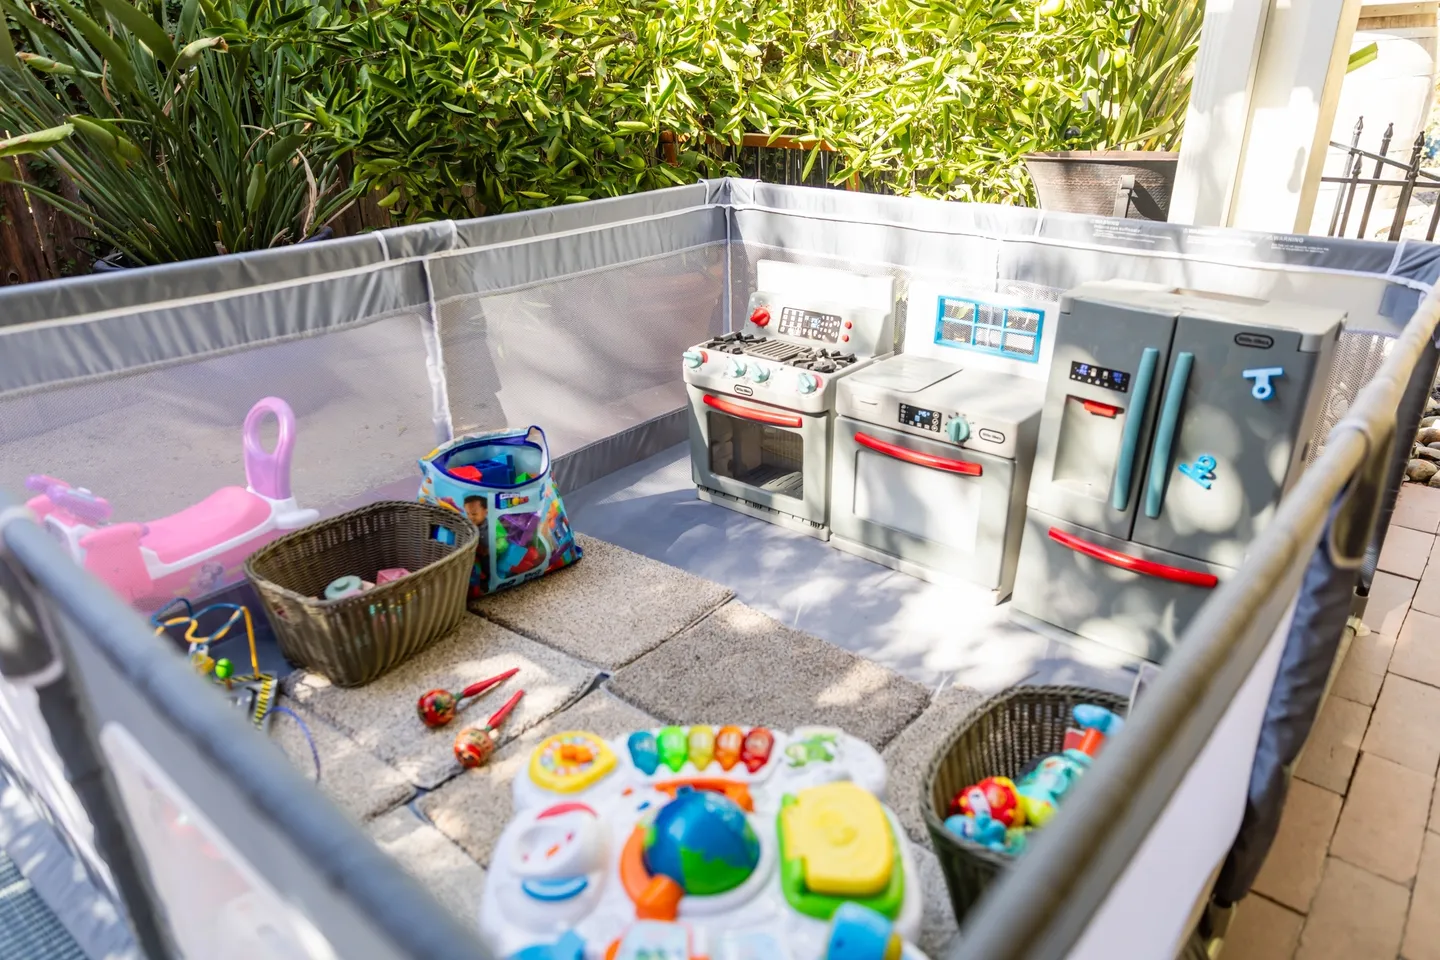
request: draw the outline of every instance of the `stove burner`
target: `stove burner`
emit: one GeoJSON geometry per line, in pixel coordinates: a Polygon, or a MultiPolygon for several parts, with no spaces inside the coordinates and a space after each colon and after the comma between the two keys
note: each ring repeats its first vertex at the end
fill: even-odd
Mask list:
{"type": "Polygon", "coordinates": [[[818,373],[831,373],[855,363],[858,359],[854,353],[843,353],[837,350],[819,349],[770,338],[733,332],[704,343],[700,348],[733,355],[748,354],[818,373]]]}

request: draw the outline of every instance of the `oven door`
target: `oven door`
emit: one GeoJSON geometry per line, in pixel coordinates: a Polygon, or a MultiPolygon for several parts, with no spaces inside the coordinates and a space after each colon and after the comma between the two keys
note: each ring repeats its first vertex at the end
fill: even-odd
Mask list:
{"type": "Polygon", "coordinates": [[[944,576],[966,580],[989,589],[1010,592],[1023,524],[1023,491],[1016,490],[1014,461],[839,416],[834,429],[835,459],[831,511],[832,533],[944,576]]]}
{"type": "Polygon", "coordinates": [[[690,397],[690,434],[695,484],[779,512],[795,516],[822,528],[826,524],[829,476],[828,414],[809,414],[687,386],[690,397]]]}

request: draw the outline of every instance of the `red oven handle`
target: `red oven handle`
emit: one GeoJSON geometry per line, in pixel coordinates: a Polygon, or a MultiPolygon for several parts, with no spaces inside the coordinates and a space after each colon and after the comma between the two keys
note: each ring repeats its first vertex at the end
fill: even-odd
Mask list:
{"type": "Polygon", "coordinates": [[[799,417],[747,405],[705,393],[702,398],[704,404],[721,412],[741,419],[783,427],[800,428],[803,420],[799,417]]]}
{"type": "Polygon", "coordinates": [[[1099,561],[1122,569],[1179,583],[1206,588],[1212,588],[1218,585],[1218,578],[1213,575],[1149,561],[1091,543],[1052,527],[1048,531],[1049,538],[1060,544],[1099,561]]]}
{"type": "Polygon", "coordinates": [[[939,457],[914,451],[881,440],[858,431],[855,435],[856,442],[863,446],[880,453],[906,462],[930,468],[968,476],[982,476],[982,466],[977,463],[939,457]]]}

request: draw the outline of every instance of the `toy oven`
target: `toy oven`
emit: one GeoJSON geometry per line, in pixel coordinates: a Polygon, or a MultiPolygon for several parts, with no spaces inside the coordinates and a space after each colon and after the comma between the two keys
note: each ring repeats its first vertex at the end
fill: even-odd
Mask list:
{"type": "Polygon", "coordinates": [[[703,499],[722,499],[730,506],[763,519],[794,526],[823,539],[826,533],[826,511],[829,476],[828,414],[806,413],[712,392],[689,385],[691,425],[690,435],[693,478],[703,499]]]}
{"type": "MultiPolygon", "coordinates": [[[[1024,490],[1028,477],[1021,476],[1015,460],[840,416],[835,423],[835,469],[831,513],[832,535],[852,546],[847,549],[929,581],[961,580],[992,590],[997,603],[1011,592],[1024,516],[1024,490]]],[[[924,414],[910,421],[924,431],[924,414]]]]}

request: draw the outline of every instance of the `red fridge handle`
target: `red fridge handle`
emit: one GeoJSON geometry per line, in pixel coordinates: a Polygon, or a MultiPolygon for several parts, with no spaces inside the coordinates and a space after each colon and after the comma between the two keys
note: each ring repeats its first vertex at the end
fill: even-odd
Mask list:
{"type": "Polygon", "coordinates": [[[1087,541],[1052,527],[1048,531],[1049,538],[1060,544],[1099,561],[1122,569],[1179,583],[1206,588],[1214,588],[1218,583],[1218,578],[1210,574],[1181,568],[1146,560],[1116,551],[1087,541]]]}
{"type": "Polygon", "coordinates": [[[982,476],[982,466],[977,463],[939,457],[914,451],[881,440],[861,432],[857,432],[854,437],[857,443],[872,450],[903,461],[930,468],[968,476],[982,476]]]}
{"type": "Polygon", "coordinates": [[[803,425],[800,417],[772,411],[740,403],[706,393],[702,398],[704,404],[725,414],[749,421],[785,427],[798,428],[803,425]]]}

